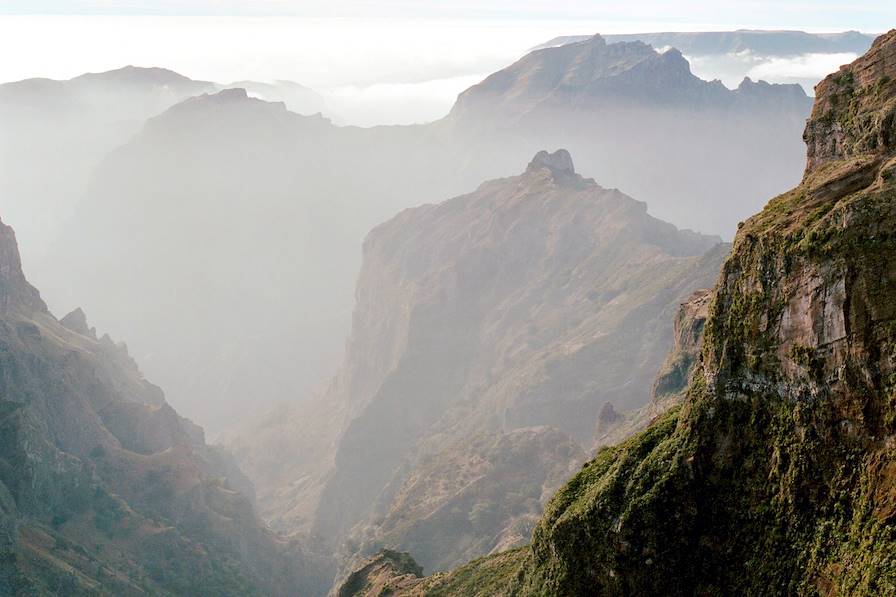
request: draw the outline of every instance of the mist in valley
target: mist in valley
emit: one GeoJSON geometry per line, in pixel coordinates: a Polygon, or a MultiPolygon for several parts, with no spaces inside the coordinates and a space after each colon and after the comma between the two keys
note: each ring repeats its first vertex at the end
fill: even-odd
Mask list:
{"type": "MultiPolygon", "coordinates": [[[[489,16],[365,14],[338,17],[243,6],[215,13],[201,1],[183,14],[83,8],[63,15],[48,2],[45,15],[0,8],[0,52],[17,58],[0,66],[0,434],[0,538],[0,594],[153,594],[372,595],[386,585],[403,594],[470,594],[463,566],[487,555],[476,594],[496,594],[500,576],[532,549],[532,574],[541,574],[544,554],[529,546],[565,528],[544,526],[566,504],[579,503],[578,482],[620,449],[619,470],[667,423],[695,412],[705,368],[753,367],[738,396],[760,387],[770,363],[790,358],[772,388],[800,367],[820,372],[841,287],[818,290],[822,307],[776,306],[764,320],[726,331],[732,346],[759,333],[799,328],[804,313],[824,312],[825,332],[806,332],[774,358],[704,347],[704,327],[718,343],[722,309],[750,309],[773,293],[765,277],[737,287],[749,299],[726,299],[723,281],[755,266],[732,257],[747,247],[775,250],[768,213],[825,222],[819,203],[787,209],[793,195],[813,201],[889,182],[888,158],[856,158],[846,182],[814,182],[812,171],[835,172],[853,137],[819,138],[843,100],[859,113],[888,93],[890,56],[881,18],[833,27],[828,22],[750,21],[736,11],[707,23],[675,20],[640,5],[630,13],[498,7],[489,16]],[[862,66],[816,83],[857,59],[862,66]],[[818,354],[801,347],[818,340],[818,354]]],[[[522,594],[589,594],[551,567],[550,580],[528,576],[522,594]]],[[[804,248],[823,233],[801,233],[785,258],[762,261],[764,276],[788,268],[800,249],[815,257],[836,249],[804,248]]],[[[885,117],[855,115],[871,151],[889,151],[885,117]]],[[[822,288],[821,273],[787,288],[822,288]]],[[[813,377],[811,396],[823,395],[821,377],[813,377]]]]}

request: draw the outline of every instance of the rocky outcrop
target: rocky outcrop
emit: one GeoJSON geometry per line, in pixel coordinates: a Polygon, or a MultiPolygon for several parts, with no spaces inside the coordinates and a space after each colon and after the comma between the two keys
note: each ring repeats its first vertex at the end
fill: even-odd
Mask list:
{"type": "Polygon", "coordinates": [[[575,174],[575,169],[570,155],[568,151],[564,149],[560,149],[552,153],[543,150],[537,153],[527,167],[525,172],[532,172],[542,168],[546,168],[551,171],[554,177],[565,175],[571,176],[575,174]]]}
{"type": "Polygon", "coordinates": [[[681,306],[674,320],[673,345],[671,352],[664,361],[653,387],[653,399],[672,394],[680,394],[687,388],[691,372],[699,360],[702,347],[703,331],[708,314],[709,304],[712,297],[712,290],[702,289],[694,292],[681,306]]]}
{"type": "Polygon", "coordinates": [[[836,73],[825,78],[816,88],[816,100],[804,137],[808,147],[807,174],[827,163],[869,155],[884,155],[896,148],[896,49],[887,44],[885,36],[875,41],[870,51],[854,63],[844,66],[836,73]]]}
{"type": "Polygon", "coordinates": [[[326,560],[295,539],[287,540],[270,532],[259,522],[252,508],[252,487],[222,452],[205,445],[202,430],[173,411],[158,388],[146,381],[124,347],[104,336],[98,340],[82,311],[76,311],[59,322],[51,315],[23,274],[13,231],[0,223],[0,455],[0,594],[74,594],[111,595],[216,593],[221,594],[324,594],[333,572],[326,560]]]}
{"type": "Polygon", "coordinates": [[[390,550],[384,550],[370,558],[360,567],[351,573],[339,587],[336,593],[336,597],[350,597],[357,594],[386,595],[397,590],[403,590],[415,585],[422,576],[423,570],[408,553],[401,553],[390,550]]]}

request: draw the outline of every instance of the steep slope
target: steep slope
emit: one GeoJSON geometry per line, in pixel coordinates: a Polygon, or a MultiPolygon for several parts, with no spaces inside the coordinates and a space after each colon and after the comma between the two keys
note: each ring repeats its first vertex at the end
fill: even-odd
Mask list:
{"type": "Polygon", "coordinates": [[[706,325],[702,363],[691,382],[686,402],[643,433],[618,446],[603,450],[553,498],[534,534],[531,548],[502,556],[510,561],[498,571],[488,559],[449,574],[425,580],[404,578],[402,594],[477,594],[476,585],[504,586],[494,594],[519,595],[729,594],[888,595],[896,593],[896,566],[894,562],[894,399],[896,292],[896,140],[893,125],[896,114],[896,29],[878,38],[867,54],[824,80],[806,130],[809,158],[804,180],[796,189],[776,198],[741,228],[715,289],[706,325]]]}
{"type": "Polygon", "coordinates": [[[176,413],[164,400],[161,390],[144,379],[122,345],[116,345],[106,336],[98,339],[79,310],[57,322],[24,276],[12,228],[0,224],[0,593],[17,595],[258,594],[322,594],[332,574],[325,560],[294,539],[282,539],[264,528],[254,515],[251,485],[223,453],[205,444],[202,430],[176,413]]]}
{"type": "Polygon", "coordinates": [[[611,399],[620,410],[642,406],[671,339],[671,318],[682,298],[715,277],[724,251],[719,239],[679,230],[646,214],[646,205],[576,174],[567,151],[540,152],[522,175],[483,183],[475,193],[405,211],[373,230],[366,240],[352,332],[343,369],[312,409],[279,414],[235,443],[235,453],[259,486],[263,511],[285,529],[312,523],[315,534],[338,541],[349,537],[349,551],[371,552],[381,545],[413,551],[425,569],[442,569],[475,556],[525,542],[543,502],[585,456],[582,446],[592,446],[599,409],[611,399]],[[316,463],[300,468],[283,455],[285,447],[304,461],[304,438],[292,443],[288,435],[307,426],[330,430],[318,438],[330,451],[325,471],[316,463]]]}

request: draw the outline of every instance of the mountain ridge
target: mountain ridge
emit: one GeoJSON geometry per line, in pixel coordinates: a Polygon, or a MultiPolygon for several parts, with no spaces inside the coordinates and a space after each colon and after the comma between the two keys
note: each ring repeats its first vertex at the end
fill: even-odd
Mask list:
{"type": "Polygon", "coordinates": [[[146,381],[125,346],[104,335],[99,339],[80,309],[57,321],[24,276],[13,230],[0,222],[0,510],[0,594],[84,594],[91,595],[186,594],[200,589],[224,595],[285,594],[297,588],[307,594],[324,594],[332,576],[329,561],[297,537],[288,540],[274,534],[259,522],[252,505],[254,490],[226,453],[205,443],[203,431],[168,405],[160,388],[146,381]]]}

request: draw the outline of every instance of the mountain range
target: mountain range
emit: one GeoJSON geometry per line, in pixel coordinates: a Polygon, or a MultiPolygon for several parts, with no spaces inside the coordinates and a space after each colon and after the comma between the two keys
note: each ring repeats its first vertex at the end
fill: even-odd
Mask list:
{"type": "Polygon", "coordinates": [[[0,138],[0,206],[6,219],[15,223],[34,266],[39,268],[49,243],[76,212],[87,189],[93,171],[112,150],[125,143],[142,128],[147,120],[188,98],[238,86],[270,101],[284,102],[294,112],[312,114],[325,110],[321,97],[304,86],[286,81],[263,83],[247,81],[227,85],[194,80],[166,69],[128,66],[114,71],[84,74],[69,80],[29,79],[0,85],[0,123],[4,131],[0,138]]]}
{"type": "MultiPolygon", "coordinates": [[[[798,87],[746,82],[736,91],[695,78],[678,52],[660,54],[641,43],[611,44],[596,36],[580,44],[535,52],[464,93],[449,117],[429,125],[373,128],[340,127],[319,116],[299,116],[282,104],[267,102],[237,90],[210,91],[185,100],[146,122],[142,128],[85,174],[84,195],[64,208],[70,197],[36,190],[47,214],[70,214],[50,241],[26,253],[31,271],[51,305],[63,312],[84,304],[99,327],[129,339],[132,350],[150,376],[162,383],[175,406],[216,433],[243,422],[248,403],[257,411],[306,398],[338,366],[349,329],[354,278],[360,266],[361,242],[367,231],[404,208],[469,192],[483,180],[512,175],[540,149],[567,147],[585,172],[648,203],[651,214],[675,224],[728,236],[740,219],[758,207],[756,200],[795,184],[802,157],[797,135],[811,103],[798,87]],[[516,115],[512,120],[492,118],[503,109],[516,115]],[[91,263],[90,272],[81,272],[78,263],[91,263]],[[496,83],[513,80],[512,89],[496,83]]],[[[39,159],[37,168],[47,168],[57,160],[39,159]]],[[[72,178],[65,188],[80,188],[72,178]]]]}

